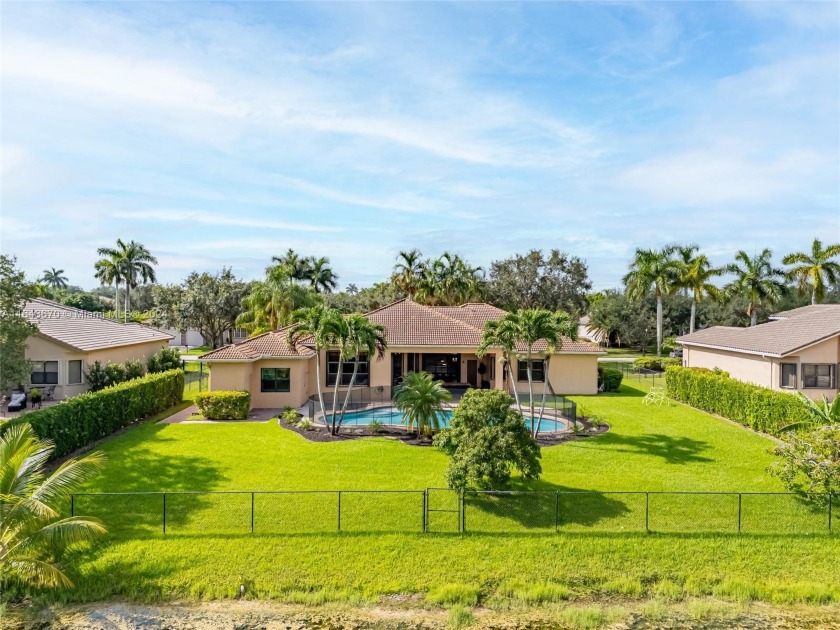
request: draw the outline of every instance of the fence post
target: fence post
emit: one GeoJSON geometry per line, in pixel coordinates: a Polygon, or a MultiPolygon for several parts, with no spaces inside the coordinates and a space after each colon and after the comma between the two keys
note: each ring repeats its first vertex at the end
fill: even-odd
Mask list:
{"type": "Polygon", "coordinates": [[[650,533],[649,526],[649,492],[644,493],[646,497],[645,506],[645,529],[646,533],[650,533]]]}
{"type": "Polygon", "coordinates": [[[461,518],[461,531],[466,533],[466,510],[465,491],[461,490],[461,511],[462,509],[461,518]]]}
{"type": "Polygon", "coordinates": [[[428,490],[427,489],[423,491],[422,510],[422,532],[426,534],[427,528],[427,504],[428,506],[427,494],[428,490]]]}
{"type": "Polygon", "coordinates": [[[341,498],[342,492],[338,490],[338,504],[337,502],[338,512],[337,526],[339,533],[341,530],[341,498]]]}
{"type": "Polygon", "coordinates": [[[255,493],[251,491],[251,534],[255,533],[254,532],[254,503],[255,493]]]}
{"type": "Polygon", "coordinates": [[[70,516],[73,517],[74,515],[74,503],[75,495],[71,493],[70,502],[71,502],[70,509],[70,516]]]}
{"type": "Polygon", "coordinates": [[[738,493],[738,533],[741,534],[742,524],[742,493],[738,493]]]}
{"type": "Polygon", "coordinates": [[[828,518],[828,530],[830,534],[832,531],[832,512],[833,496],[833,492],[830,491],[829,494],[828,518]]]}
{"type": "Polygon", "coordinates": [[[166,516],[167,498],[167,494],[165,491],[163,494],[163,534],[166,534],[166,516]]]}

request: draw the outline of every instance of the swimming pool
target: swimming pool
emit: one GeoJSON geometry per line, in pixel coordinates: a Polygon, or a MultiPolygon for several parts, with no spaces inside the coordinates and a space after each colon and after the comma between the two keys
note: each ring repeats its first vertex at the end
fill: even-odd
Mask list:
{"type": "MultiPolygon", "coordinates": [[[[397,425],[406,424],[403,415],[396,407],[382,407],[358,411],[348,412],[344,415],[343,426],[365,426],[376,420],[383,424],[390,425],[397,425]]],[[[556,432],[565,430],[568,426],[564,421],[555,418],[543,417],[541,425],[541,431],[548,432],[556,432]]],[[[445,410],[441,412],[439,427],[447,428],[452,417],[452,410],[445,410]]],[[[526,424],[533,430],[532,419],[526,417],[526,424]]]]}

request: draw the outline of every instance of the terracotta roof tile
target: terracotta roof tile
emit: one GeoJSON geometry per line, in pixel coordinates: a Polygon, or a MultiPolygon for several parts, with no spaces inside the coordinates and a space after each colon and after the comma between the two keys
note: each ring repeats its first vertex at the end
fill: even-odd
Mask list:
{"type": "MultiPolygon", "coordinates": [[[[506,311],[485,303],[471,303],[456,307],[425,306],[408,300],[401,300],[366,314],[371,322],[385,326],[388,345],[394,347],[418,347],[429,346],[476,347],[480,345],[484,326],[488,321],[494,321],[505,315],[506,311]]],[[[306,339],[292,348],[286,340],[286,329],[264,334],[205,354],[200,358],[210,360],[252,360],[264,356],[283,357],[314,356],[314,350],[306,345],[306,339]]],[[[597,353],[602,351],[597,347],[584,341],[573,341],[564,338],[560,352],[583,353],[597,353]]],[[[534,350],[545,351],[545,342],[534,345],[534,350]]],[[[517,350],[525,351],[527,347],[523,346],[517,350]]]]}
{"type": "Polygon", "coordinates": [[[122,323],[105,317],[100,313],[95,313],[67,306],[42,298],[35,298],[26,304],[22,313],[31,323],[37,327],[40,334],[53,340],[84,352],[157,341],[166,344],[173,336],[144,324],[134,323],[122,323]]]}

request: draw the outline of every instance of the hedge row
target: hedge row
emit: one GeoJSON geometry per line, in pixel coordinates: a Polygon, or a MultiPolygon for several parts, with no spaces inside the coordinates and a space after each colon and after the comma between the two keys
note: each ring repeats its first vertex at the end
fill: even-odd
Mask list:
{"type": "Polygon", "coordinates": [[[682,359],[673,357],[648,356],[637,358],[633,363],[633,367],[636,369],[645,369],[659,371],[663,371],[669,366],[682,366],[682,359]]]}
{"type": "Polygon", "coordinates": [[[221,390],[201,393],[195,396],[195,403],[200,413],[207,419],[220,420],[243,420],[247,418],[250,407],[251,394],[246,391],[226,391],[221,390]]]}
{"type": "Polygon", "coordinates": [[[699,368],[685,368],[672,366],[667,368],[666,391],[669,397],[695,407],[724,417],[762,432],[777,434],[782,427],[802,421],[809,416],[805,405],[798,397],[785,392],[771,390],[760,386],[742,382],[729,377],[726,373],[699,368]]]}
{"type": "Polygon", "coordinates": [[[599,366],[598,369],[599,390],[603,387],[602,391],[607,392],[618,392],[623,378],[623,373],[619,370],[611,368],[607,368],[599,366]]]}
{"type": "Polygon", "coordinates": [[[40,438],[50,440],[56,445],[52,458],[61,457],[104,437],[140,419],[165,410],[181,402],[183,398],[184,382],[183,372],[179,369],[144,376],[94,392],[84,393],[66,400],[57,405],[24,414],[2,426],[6,428],[21,423],[29,423],[40,438]]]}

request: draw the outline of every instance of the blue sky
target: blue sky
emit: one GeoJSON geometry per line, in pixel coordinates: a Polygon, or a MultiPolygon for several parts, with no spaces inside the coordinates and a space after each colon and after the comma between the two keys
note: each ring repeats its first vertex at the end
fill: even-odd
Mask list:
{"type": "Polygon", "coordinates": [[[388,275],[397,250],[415,247],[432,256],[449,249],[478,264],[533,248],[557,248],[587,259],[596,289],[616,286],[634,248],[675,241],[699,243],[716,262],[725,262],[739,249],[773,248],[778,254],[807,247],[814,236],[840,241],[840,3],[770,2],[366,4],[344,3],[2,3],[0,146],[2,153],[2,245],[33,278],[50,265],[65,269],[72,283],[92,287],[95,251],[120,237],[142,241],[160,258],[159,279],[176,282],[190,271],[232,267],[242,278],[258,277],[272,256],[292,247],[302,253],[329,256],[342,281],[365,286],[388,275]]]}

